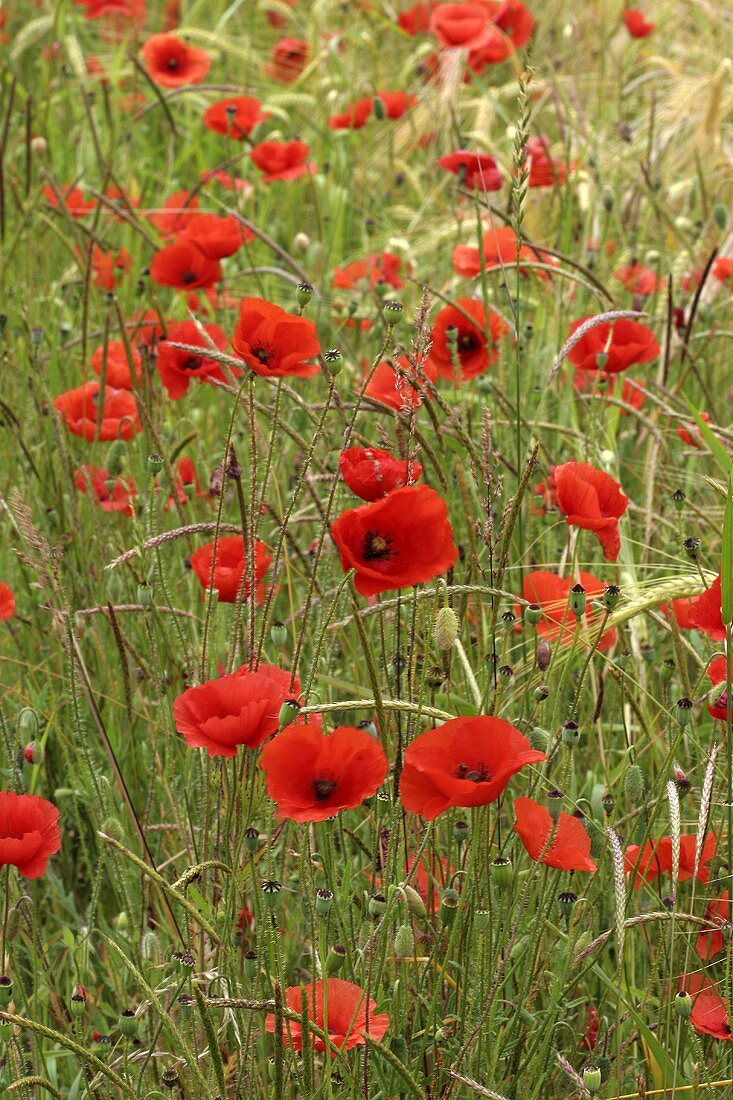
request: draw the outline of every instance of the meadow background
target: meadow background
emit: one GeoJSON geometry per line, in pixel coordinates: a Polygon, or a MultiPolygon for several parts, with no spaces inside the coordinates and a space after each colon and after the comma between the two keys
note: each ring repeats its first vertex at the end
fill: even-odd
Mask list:
{"type": "Polygon", "coordinates": [[[378,1],[9,0],[0,7],[0,1061],[0,1093],[21,1097],[266,1097],[720,1098],[733,1096],[729,1008],[733,982],[731,935],[733,511],[730,488],[733,306],[733,12],[706,0],[640,0],[640,13],[608,0],[408,5],[378,1]],[[467,757],[444,752],[446,721],[480,715],[467,757]],[[495,790],[493,756],[512,744],[516,767],[495,790]],[[406,793],[405,762],[435,785],[431,795],[406,793]],[[398,545],[404,573],[368,588],[359,578],[393,568],[398,545]],[[250,103],[204,121],[213,104],[244,95],[250,103]],[[390,511],[361,513],[355,485],[390,511]],[[203,684],[208,694],[189,713],[180,697],[203,684]],[[212,572],[212,546],[233,557],[212,572]]]}

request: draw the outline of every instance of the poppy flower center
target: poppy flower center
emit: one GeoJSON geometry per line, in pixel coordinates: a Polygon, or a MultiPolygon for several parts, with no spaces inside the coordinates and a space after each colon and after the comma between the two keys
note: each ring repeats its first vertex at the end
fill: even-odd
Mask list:
{"type": "Polygon", "coordinates": [[[369,530],[364,538],[363,556],[366,561],[371,561],[389,559],[395,552],[392,548],[392,538],[369,530]]]}
{"type": "Polygon", "coordinates": [[[174,56],[169,56],[166,62],[166,66],[169,71],[176,71],[179,67],[179,59],[174,56]]]}
{"type": "Polygon", "coordinates": [[[336,787],[335,781],[325,778],[322,778],[313,780],[313,787],[317,801],[325,801],[332,793],[336,787]]]}
{"type": "Polygon", "coordinates": [[[196,371],[201,365],[201,361],[197,356],[189,355],[181,364],[181,369],[185,371],[196,371]]]}
{"type": "Polygon", "coordinates": [[[268,365],[272,355],[272,348],[260,347],[252,349],[252,355],[263,365],[268,365]]]}
{"type": "Polygon", "coordinates": [[[478,341],[475,335],[469,332],[465,332],[460,335],[458,339],[458,346],[459,352],[466,352],[474,350],[478,345],[478,341]]]}
{"type": "Polygon", "coordinates": [[[25,835],[23,832],[17,832],[9,831],[0,833],[0,839],[5,840],[23,840],[25,835]]]}
{"type": "Polygon", "coordinates": [[[456,769],[455,774],[456,778],[475,783],[489,782],[492,778],[484,762],[480,762],[473,767],[469,767],[466,763],[459,763],[456,769]]]}
{"type": "Polygon", "coordinates": [[[190,285],[196,281],[196,276],[194,272],[189,271],[185,271],[182,275],[182,282],[186,285],[190,285]]]}

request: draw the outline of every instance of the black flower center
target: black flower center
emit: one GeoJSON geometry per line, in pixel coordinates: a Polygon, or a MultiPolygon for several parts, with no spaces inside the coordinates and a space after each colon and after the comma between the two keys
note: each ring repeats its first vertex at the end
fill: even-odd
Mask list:
{"type": "Polygon", "coordinates": [[[190,285],[196,281],[196,276],[194,272],[189,271],[185,271],[182,275],[182,282],[186,285],[190,285]]]}
{"type": "Polygon", "coordinates": [[[201,359],[193,355],[189,355],[181,364],[181,369],[185,371],[193,371],[198,370],[201,365],[201,359]]]}
{"type": "Polygon", "coordinates": [[[268,365],[272,355],[272,348],[259,347],[252,350],[252,354],[262,365],[268,365]]]}
{"type": "Polygon", "coordinates": [[[389,559],[395,552],[392,547],[392,540],[391,536],[380,534],[372,531],[368,531],[364,539],[363,552],[363,556],[366,561],[371,561],[389,559]]]}
{"type": "Polygon", "coordinates": [[[478,345],[478,340],[474,333],[466,332],[460,335],[458,339],[458,346],[459,352],[468,352],[474,350],[478,345]]]}
{"type": "Polygon", "coordinates": [[[313,785],[315,796],[318,801],[325,801],[332,793],[336,787],[335,781],[327,778],[313,779],[313,785]]]}
{"type": "Polygon", "coordinates": [[[473,767],[461,762],[457,767],[455,773],[456,778],[476,783],[488,782],[493,778],[484,762],[479,762],[473,767]]]}
{"type": "Polygon", "coordinates": [[[179,67],[179,59],[174,56],[169,56],[166,62],[166,66],[169,71],[176,71],[179,67]]]}

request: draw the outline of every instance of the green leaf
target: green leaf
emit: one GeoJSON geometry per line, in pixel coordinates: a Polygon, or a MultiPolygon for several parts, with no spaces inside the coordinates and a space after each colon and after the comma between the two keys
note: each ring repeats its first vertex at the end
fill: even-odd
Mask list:
{"type": "Polygon", "coordinates": [[[733,623],[733,466],[728,477],[727,497],[724,515],[722,543],[721,570],[722,622],[726,625],[733,623]]]}
{"type": "Polygon", "coordinates": [[[708,425],[702,418],[698,411],[685,396],[685,401],[693,418],[694,418],[703,438],[709,449],[713,458],[724,474],[728,475],[731,464],[731,459],[726,449],[720,442],[708,425]]]}

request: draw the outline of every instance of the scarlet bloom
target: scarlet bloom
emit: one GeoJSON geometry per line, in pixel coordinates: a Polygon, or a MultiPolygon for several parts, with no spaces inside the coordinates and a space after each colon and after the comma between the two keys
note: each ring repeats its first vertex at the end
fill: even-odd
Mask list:
{"type": "Polygon", "coordinates": [[[222,271],[219,262],[208,258],[197,245],[182,238],[158,251],[154,257],[150,269],[150,278],[160,285],[172,287],[181,290],[189,291],[199,288],[214,286],[222,278],[222,271]]]}
{"type": "Polygon", "coordinates": [[[339,467],[344,481],[353,493],[365,501],[371,502],[381,499],[394,489],[416,483],[422,475],[422,466],[413,460],[396,458],[389,451],[376,448],[364,448],[356,446],[341,452],[339,456],[339,467]]]}
{"type": "Polygon", "coordinates": [[[237,96],[216,101],[208,107],[203,116],[204,125],[215,132],[243,142],[258,124],[270,117],[270,112],[262,112],[260,100],[249,96],[237,96]]]}
{"type": "Polygon", "coordinates": [[[305,142],[298,140],[283,142],[268,140],[255,145],[249,153],[254,164],[263,174],[264,183],[278,180],[293,180],[305,174],[314,174],[316,164],[307,162],[309,147],[305,142]]]}
{"type": "Polygon", "coordinates": [[[19,794],[3,790],[0,794],[0,866],[15,866],[20,874],[29,879],[38,878],[46,872],[49,857],[59,851],[61,844],[61,836],[58,822],[60,813],[53,804],[35,795],[19,794]]]}
{"type": "Polygon", "coordinates": [[[387,757],[380,743],[365,730],[339,726],[330,734],[324,734],[317,723],[292,724],[263,749],[260,764],[265,773],[267,793],[277,805],[277,817],[303,822],[323,821],[344,810],[356,807],[373,794],[384,781],[388,768],[387,757]]]}
{"type": "Polygon", "coordinates": [[[572,815],[561,813],[555,824],[548,808],[525,797],[514,800],[515,822],[514,827],[525,849],[533,860],[564,871],[596,872],[597,866],[590,857],[591,845],[590,839],[580,819],[572,815]]]}
{"type": "Polygon", "coordinates": [[[402,118],[410,108],[417,104],[418,100],[416,96],[400,91],[395,92],[377,92],[374,109],[377,118],[381,111],[387,119],[394,120],[402,118]]]}
{"type": "Polygon", "coordinates": [[[638,38],[644,38],[651,34],[654,29],[655,24],[646,20],[642,12],[635,9],[624,9],[622,15],[623,21],[629,34],[633,37],[638,38]]]}
{"type": "Polygon", "coordinates": [[[198,198],[187,191],[179,191],[171,195],[165,202],[163,207],[149,214],[149,221],[164,238],[173,238],[184,231],[190,219],[197,215],[198,209],[198,198]]]}
{"type": "Polygon", "coordinates": [[[129,516],[135,515],[132,500],[137,494],[133,482],[128,478],[114,477],[104,468],[91,465],[85,465],[76,469],[74,475],[75,484],[77,489],[94,497],[97,503],[107,512],[119,512],[129,516]]]}
{"type": "Polygon", "coordinates": [[[733,258],[729,257],[719,257],[714,264],[711,272],[714,278],[723,283],[729,282],[733,276],[733,258]]]}
{"type": "MultiPolygon", "coordinates": [[[[156,363],[161,380],[171,400],[179,400],[185,395],[193,378],[203,381],[224,381],[225,377],[221,365],[205,356],[209,346],[193,321],[172,322],[168,327],[167,338],[160,343],[156,363]],[[173,346],[174,342],[201,348],[201,354],[182,350],[173,346]]],[[[209,339],[219,351],[224,351],[228,343],[227,337],[217,325],[210,324],[203,326],[209,339]]]]}
{"type": "Polygon", "coordinates": [[[731,1030],[728,1003],[718,992],[718,986],[702,974],[694,973],[689,975],[686,985],[693,998],[692,1011],[690,1021],[698,1033],[710,1035],[714,1038],[725,1041],[731,1041],[731,1030]]]}
{"type": "Polygon", "coordinates": [[[447,505],[432,488],[420,485],[395,489],[380,500],[343,512],[332,525],[331,535],[338,549],[343,570],[356,569],[355,587],[363,597],[414,585],[441,575],[454,565],[458,554],[448,516],[447,505]]]}
{"type": "Polygon", "coordinates": [[[309,377],[319,372],[319,364],[306,361],[319,355],[321,350],[315,327],[311,320],[291,314],[278,306],[260,298],[245,298],[239,304],[239,316],[232,342],[233,349],[249,366],[255,373],[264,377],[278,377],[288,375],[300,377],[309,377]]]}
{"type": "Polygon", "coordinates": [[[365,282],[372,286],[382,284],[386,284],[395,289],[402,287],[404,283],[399,274],[402,264],[398,256],[390,252],[372,253],[365,259],[355,261],[343,267],[334,268],[333,285],[340,288],[351,289],[357,288],[359,284],[365,282]]]}
{"type": "Polygon", "coordinates": [[[142,52],[149,75],[154,82],[165,87],[177,87],[188,84],[199,84],[204,80],[210,68],[211,58],[206,51],[190,46],[173,34],[157,34],[150,37],[143,45],[142,52]]]}
{"type": "Polygon", "coordinates": [[[372,115],[373,105],[373,98],[360,98],[349,106],[343,112],[330,116],[328,120],[328,126],[333,130],[354,129],[359,129],[363,127],[372,115]]]}
{"type": "Polygon", "coordinates": [[[458,151],[440,158],[437,162],[438,166],[460,177],[460,182],[467,187],[489,192],[499,190],[502,185],[502,176],[496,160],[490,155],[478,152],[458,151]]]}
{"type": "Polygon", "coordinates": [[[218,260],[235,254],[244,244],[254,239],[254,234],[239,222],[234,215],[223,216],[203,213],[193,215],[187,222],[184,232],[179,236],[178,240],[189,242],[194,245],[210,260],[218,260]]]}
{"type": "Polygon", "coordinates": [[[0,582],[0,621],[10,618],[15,614],[15,599],[14,594],[10,586],[4,583],[0,582]]]}
{"type": "MultiPolygon", "coordinates": [[[[699,427],[696,423],[694,428],[690,431],[680,426],[677,429],[677,435],[686,445],[694,447],[698,449],[703,446],[703,439],[699,427]]],[[[708,425],[712,424],[712,418],[708,413],[702,412],[699,417],[708,425]]]]}
{"type": "Polygon", "coordinates": [[[273,48],[270,61],[265,70],[269,76],[281,83],[288,84],[293,83],[303,71],[307,63],[309,55],[309,46],[305,40],[296,38],[288,37],[279,40],[273,48]]]}
{"type": "MultiPolygon", "coordinates": [[[[576,620],[568,605],[570,590],[577,582],[571,577],[562,578],[546,570],[537,570],[525,576],[523,583],[523,596],[526,601],[540,605],[542,616],[537,626],[537,632],[548,639],[566,643],[572,639],[576,629],[576,620]]],[[[601,595],[605,587],[604,583],[591,574],[581,571],[578,575],[580,583],[585,591],[589,609],[580,621],[585,624],[588,635],[595,639],[601,619],[601,611],[590,606],[593,598],[601,595]]],[[[599,652],[605,652],[613,646],[617,638],[617,630],[613,628],[604,633],[598,646],[599,652]]]]}
{"type": "Polygon", "coordinates": [[[492,22],[489,8],[483,3],[478,3],[467,1],[460,3],[440,3],[433,10],[430,17],[429,30],[437,37],[442,49],[460,48],[467,49],[477,49],[492,41],[495,30],[492,22]]]}
{"type": "Polygon", "coordinates": [[[620,536],[618,530],[618,521],[628,507],[628,498],[621,492],[619,484],[608,474],[585,463],[569,462],[554,468],[554,476],[558,508],[565,515],[568,525],[594,531],[600,542],[606,559],[613,562],[617,560],[620,549],[620,536]]]}
{"type": "MultiPolygon", "coordinates": [[[[521,266],[521,261],[525,260],[530,263],[542,263],[546,265],[555,265],[559,262],[552,256],[523,244],[517,249],[517,238],[513,229],[508,226],[496,228],[492,226],[484,233],[482,241],[483,263],[484,271],[508,265],[516,265],[518,258],[520,262],[519,273],[526,276],[532,270],[521,266]]],[[[481,252],[477,247],[458,245],[453,249],[452,260],[454,271],[458,274],[466,277],[477,276],[481,271],[481,252]]],[[[541,280],[549,280],[550,274],[542,269],[534,272],[541,280]]]]}
{"type": "Polygon", "coordinates": [[[254,671],[244,666],[232,673],[190,688],[178,695],[173,704],[173,715],[176,727],[191,748],[204,748],[210,756],[235,757],[239,745],[254,749],[278,730],[280,709],[286,700],[299,692],[300,686],[298,680],[291,686],[290,674],[275,666],[261,664],[254,671]]]}
{"type": "MultiPolygon", "coordinates": [[[[660,348],[655,336],[648,327],[631,319],[621,318],[613,322],[603,322],[585,333],[569,351],[567,358],[575,367],[588,371],[602,370],[610,374],[621,373],[633,364],[650,362],[658,356],[660,348]]],[[[571,336],[586,321],[590,319],[590,315],[580,318],[571,325],[571,336]]]]}
{"type": "MultiPolygon", "coordinates": [[[[199,548],[191,555],[190,564],[202,587],[202,600],[204,599],[206,590],[212,587],[217,591],[220,603],[234,603],[244,582],[244,598],[248,598],[250,590],[249,580],[245,577],[247,562],[243,540],[239,535],[220,537],[216,545],[216,556],[214,564],[214,542],[207,544],[199,548]],[[212,563],[214,567],[212,579],[212,563]]],[[[264,543],[256,541],[254,545],[255,601],[260,603],[264,596],[262,580],[272,560],[264,543]]]]}
{"type": "Polygon", "coordinates": [[[457,717],[446,722],[440,728],[420,734],[407,749],[399,786],[404,808],[431,821],[453,806],[470,807],[491,804],[502,794],[511,778],[525,766],[546,760],[545,754],[532,749],[528,739],[509,723],[494,716],[457,717]]]}
{"type": "Polygon", "coordinates": [[[733,915],[729,898],[729,890],[724,890],[720,897],[714,899],[708,904],[704,918],[710,922],[710,929],[700,932],[696,940],[695,948],[698,954],[704,959],[709,959],[714,957],[724,949],[725,943],[722,929],[726,927],[730,930],[733,915]]]}
{"type": "MultiPolygon", "coordinates": [[[[375,1001],[367,998],[366,993],[356,984],[337,978],[330,978],[324,981],[320,979],[307,986],[308,1016],[319,1029],[328,1034],[329,1041],[335,1048],[348,1050],[360,1045],[365,1045],[368,1037],[378,1040],[383,1038],[389,1027],[390,1020],[388,1014],[377,1014],[375,1001]]],[[[282,1022],[284,1045],[298,1051],[302,1050],[304,1041],[301,1024],[291,1019],[282,1022]]],[[[292,1012],[302,1013],[302,986],[293,986],[285,990],[285,1004],[292,1012]]],[[[323,1051],[327,1050],[326,1043],[320,1038],[307,1031],[306,1042],[312,1042],[315,1050],[323,1051]]],[[[274,1034],[276,1027],[275,1015],[269,1014],[265,1021],[265,1031],[274,1034]]]]}
{"type": "Polygon", "coordinates": [[[119,283],[124,274],[129,271],[132,265],[132,257],[125,249],[121,249],[116,252],[112,251],[104,251],[95,245],[92,252],[92,261],[93,285],[112,291],[119,283]]]}
{"type": "Polygon", "coordinates": [[[539,188],[550,187],[563,184],[567,179],[568,165],[552,155],[549,151],[549,141],[543,137],[536,137],[528,140],[525,147],[525,157],[524,166],[528,171],[527,186],[531,188],[539,188]]]}
{"type": "Polygon", "coordinates": [[[702,631],[710,636],[714,641],[723,641],[726,636],[725,626],[722,621],[722,587],[720,573],[707,590],[691,601],[688,620],[691,627],[702,631]]]}
{"type": "Polygon", "coordinates": [[[419,406],[428,385],[435,382],[437,375],[437,367],[428,360],[413,365],[406,356],[399,356],[394,360],[385,360],[377,365],[364,391],[366,396],[398,411],[408,411],[419,406]]]}
{"type": "Polygon", "coordinates": [[[496,314],[489,310],[488,316],[481,301],[465,298],[440,310],[436,317],[431,334],[432,345],[428,359],[437,369],[438,376],[452,381],[458,372],[458,381],[465,381],[484,373],[498,357],[498,340],[508,332],[507,324],[496,314]],[[454,355],[458,362],[453,364],[454,355]]]}
{"type": "Polygon", "coordinates": [[[45,185],[43,189],[43,196],[49,204],[56,208],[62,207],[71,217],[78,218],[84,217],[97,207],[94,200],[85,201],[81,189],[67,185],[58,189],[62,198],[60,203],[55,191],[50,185],[45,185]]]}
{"type": "MultiPolygon", "coordinates": [[[[118,389],[132,389],[132,382],[129,363],[124,341],[109,341],[106,347],[106,358],[104,345],[97,348],[92,355],[91,362],[92,369],[100,378],[104,372],[106,384],[118,389]]],[[[130,348],[130,356],[136,378],[139,379],[141,374],[141,362],[139,354],[134,348],[130,348]]]]}
{"type": "MultiPolygon", "coordinates": [[[[642,849],[637,845],[628,846],[625,853],[625,868],[628,873],[635,873],[633,886],[636,891],[643,885],[654,881],[663,873],[672,873],[673,867],[672,836],[666,836],[656,840],[648,840],[642,849]]],[[[696,846],[696,835],[682,835],[680,839],[680,855],[679,880],[683,881],[693,877],[696,846]]],[[[711,874],[707,865],[714,856],[716,848],[716,839],[713,833],[708,833],[703,844],[697,876],[698,882],[707,883],[711,874]]]]}
{"type": "Polygon", "coordinates": [[[637,262],[632,265],[621,267],[614,272],[614,278],[622,282],[625,287],[635,295],[646,296],[653,294],[664,287],[664,280],[647,267],[637,262]]]}
{"type": "Polygon", "coordinates": [[[129,439],[142,430],[135,398],[129,390],[105,387],[103,407],[100,414],[98,403],[101,385],[95,381],[88,381],[77,388],[65,392],[54,398],[54,407],[64,418],[68,431],[91,442],[95,440],[108,441],[116,439],[129,439]]]}

